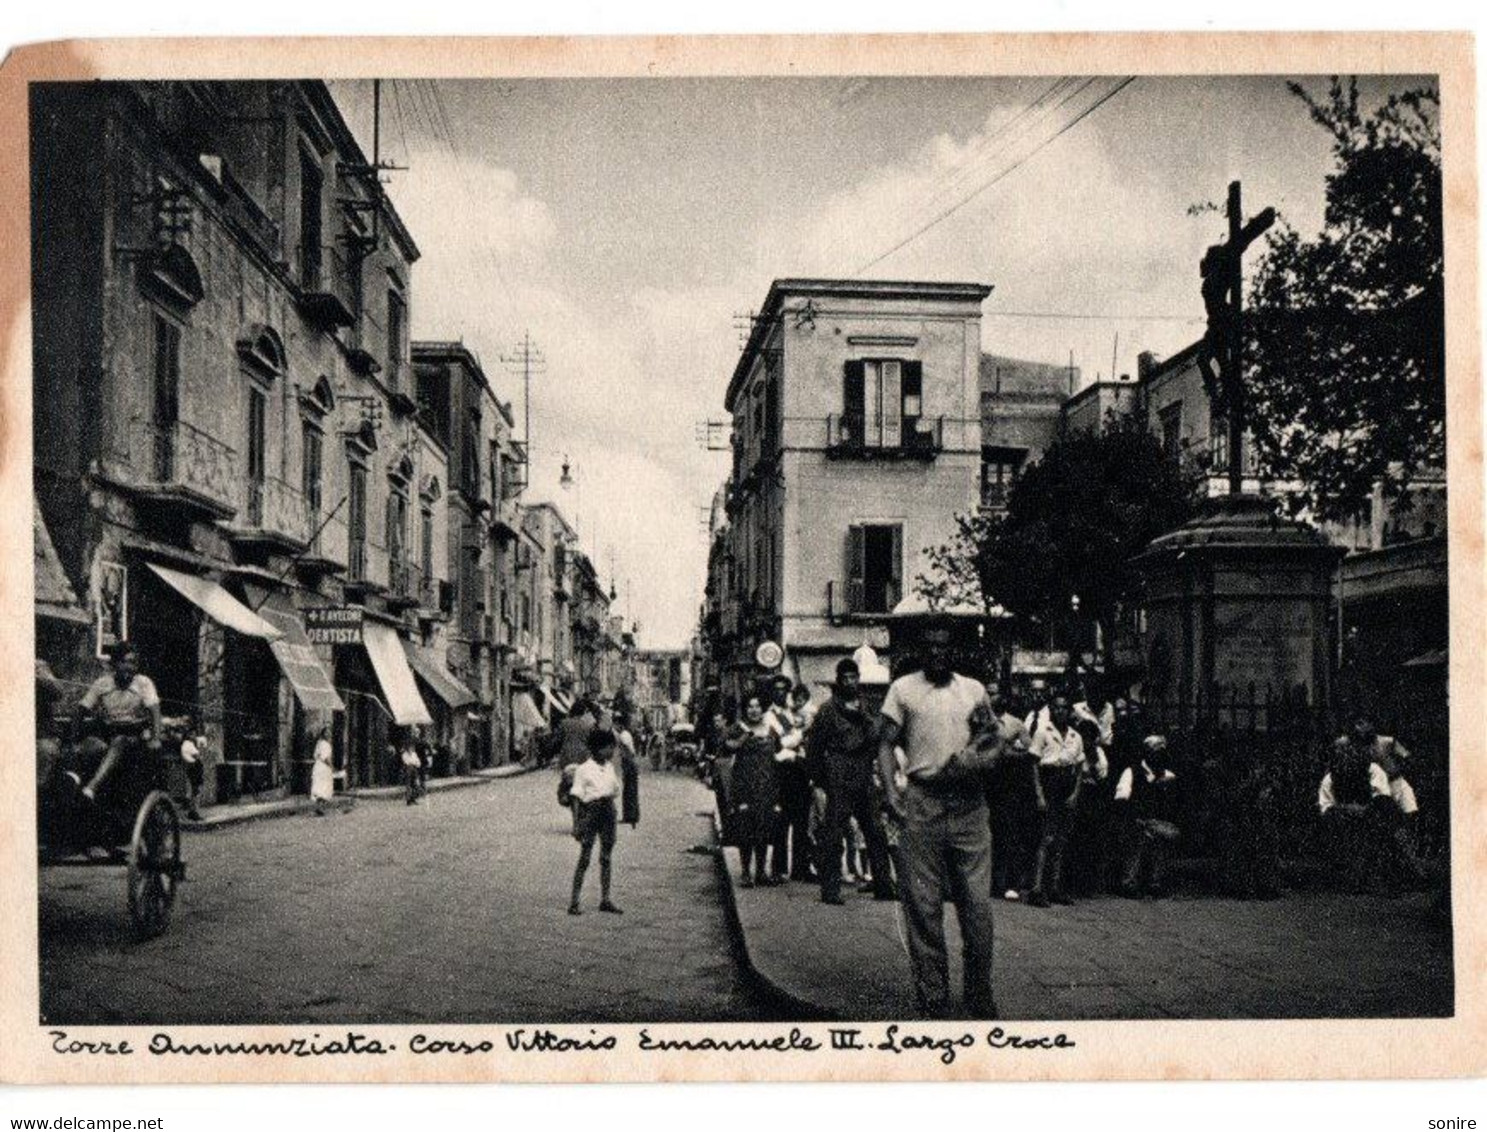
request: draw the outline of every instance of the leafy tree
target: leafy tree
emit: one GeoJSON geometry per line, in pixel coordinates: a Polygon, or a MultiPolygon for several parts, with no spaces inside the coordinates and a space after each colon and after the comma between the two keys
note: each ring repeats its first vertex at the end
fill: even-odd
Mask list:
{"type": "Polygon", "coordinates": [[[1133,595],[1137,577],[1128,563],[1151,539],[1184,523],[1195,511],[1199,473],[1187,471],[1165,454],[1159,442],[1135,416],[1111,415],[1101,431],[1081,431],[1059,439],[1013,483],[1004,516],[977,514],[958,517],[956,538],[930,552],[931,570],[916,585],[931,607],[968,603],[999,606],[1018,615],[1047,621],[1065,614],[1076,594],[1082,611],[1100,624],[1107,647],[1114,639],[1115,618],[1120,605],[1133,595]]]}
{"type": "Polygon", "coordinates": [[[1334,79],[1324,100],[1292,82],[1290,90],[1307,104],[1316,123],[1332,133],[1335,168],[1327,179],[1324,229],[1308,240],[1283,223],[1272,236],[1250,286],[1246,367],[1249,417],[1261,461],[1271,475],[1303,485],[1292,503],[1322,518],[1345,518],[1365,506],[1376,482],[1395,500],[1420,469],[1445,464],[1444,304],[1441,154],[1437,90],[1423,87],[1392,96],[1370,116],[1361,111],[1356,83],[1334,79]]]}

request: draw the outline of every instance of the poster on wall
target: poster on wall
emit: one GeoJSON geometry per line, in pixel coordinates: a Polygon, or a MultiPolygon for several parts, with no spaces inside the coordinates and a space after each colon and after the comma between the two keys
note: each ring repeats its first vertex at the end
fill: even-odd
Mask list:
{"type": "Polygon", "coordinates": [[[94,610],[95,632],[95,655],[100,659],[106,659],[114,645],[127,638],[128,577],[125,565],[114,562],[103,562],[100,567],[100,574],[94,610]]]}

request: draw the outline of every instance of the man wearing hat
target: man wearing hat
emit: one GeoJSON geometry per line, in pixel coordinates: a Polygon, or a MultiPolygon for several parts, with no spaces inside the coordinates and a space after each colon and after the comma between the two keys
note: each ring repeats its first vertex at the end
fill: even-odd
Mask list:
{"type": "Polygon", "coordinates": [[[874,761],[878,751],[878,722],[863,700],[860,690],[860,668],[854,660],[846,657],[837,663],[833,697],[818,710],[807,736],[807,767],[814,782],[826,792],[826,808],[817,849],[817,870],[824,904],[843,905],[841,890],[842,847],[850,819],[855,818],[866,840],[872,872],[874,899],[896,900],[886,839],[878,817],[873,780],[874,761]]]}

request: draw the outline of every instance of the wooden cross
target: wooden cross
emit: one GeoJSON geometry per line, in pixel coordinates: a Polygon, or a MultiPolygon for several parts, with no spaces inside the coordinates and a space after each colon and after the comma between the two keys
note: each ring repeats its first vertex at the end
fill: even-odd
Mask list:
{"type": "Polygon", "coordinates": [[[1203,258],[1200,269],[1208,327],[1199,349],[1198,363],[1209,395],[1225,415],[1228,433],[1228,477],[1230,494],[1239,494],[1243,486],[1242,441],[1244,429],[1243,342],[1241,330],[1243,310],[1243,256],[1248,247],[1271,227],[1277,217],[1274,208],[1267,208],[1245,224],[1242,219],[1241,184],[1236,180],[1228,186],[1227,212],[1229,231],[1227,242],[1210,246],[1203,258]]]}

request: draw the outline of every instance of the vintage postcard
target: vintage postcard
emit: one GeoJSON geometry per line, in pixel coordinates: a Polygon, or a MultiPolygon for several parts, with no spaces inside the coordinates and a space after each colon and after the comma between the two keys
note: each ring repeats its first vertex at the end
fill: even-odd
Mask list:
{"type": "Polygon", "coordinates": [[[3,189],[3,572],[5,726],[0,1078],[23,1082],[1071,1079],[1463,1076],[1487,1064],[1484,837],[1482,486],[1473,41],[1466,34],[1158,34],[628,39],[101,41],[23,47],[0,70],[3,189]]]}

